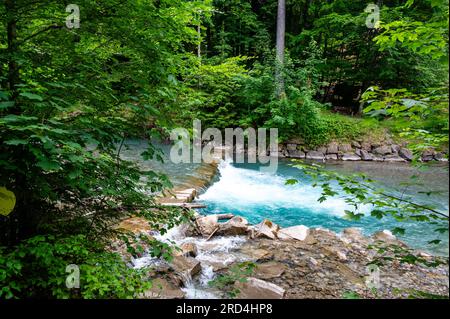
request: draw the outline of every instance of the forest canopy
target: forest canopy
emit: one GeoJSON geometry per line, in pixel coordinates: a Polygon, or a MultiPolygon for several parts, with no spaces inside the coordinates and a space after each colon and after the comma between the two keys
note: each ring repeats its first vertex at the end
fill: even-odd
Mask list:
{"type": "MultiPolygon", "coordinates": [[[[80,298],[131,297],[146,289],[139,272],[129,268],[107,247],[112,234],[111,225],[125,216],[136,215],[146,218],[155,229],[166,229],[189,218],[189,212],[160,207],[151,195],[171,186],[167,176],[142,170],[134,163],[121,159],[117,148],[127,138],[166,138],[173,127],[192,127],[192,119],[201,119],[204,127],[226,128],[231,127],[277,127],[282,142],[298,136],[311,146],[324,145],[334,139],[348,139],[369,132],[389,130],[393,134],[412,143],[417,150],[448,147],[448,0],[377,0],[380,20],[376,27],[367,27],[369,0],[285,0],[285,21],[279,21],[277,0],[72,0],[0,0],[0,11],[0,227],[0,298],[41,297],[71,297],[80,298]],[[88,276],[81,291],[64,290],[65,266],[75,262],[81,265],[88,276]],[[277,61],[277,26],[285,25],[283,60],[277,61]],[[65,10],[71,2],[80,8],[79,27],[67,25],[67,17],[75,11],[65,10]]],[[[171,250],[166,244],[151,242],[156,255],[163,256],[171,250]]],[[[142,154],[145,159],[158,158],[159,152],[152,145],[142,154]]]]}

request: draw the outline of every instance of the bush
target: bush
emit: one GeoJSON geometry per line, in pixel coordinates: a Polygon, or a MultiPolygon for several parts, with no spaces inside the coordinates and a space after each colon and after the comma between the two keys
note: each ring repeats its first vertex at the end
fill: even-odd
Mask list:
{"type": "Polygon", "coordinates": [[[29,239],[12,248],[0,248],[0,298],[129,298],[133,298],[151,287],[151,283],[147,280],[144,272],[128,267],[118,254],[107,251],[105,246],[95,241],[89,240],[83,235],[75,235],[67,237],[59,238],[52,236],[36,236],[29,239]],[[65,268],[72,263],[80,267],[80,289],[67,289],[66,284],[66,279],[69,274],[65,268]]]}

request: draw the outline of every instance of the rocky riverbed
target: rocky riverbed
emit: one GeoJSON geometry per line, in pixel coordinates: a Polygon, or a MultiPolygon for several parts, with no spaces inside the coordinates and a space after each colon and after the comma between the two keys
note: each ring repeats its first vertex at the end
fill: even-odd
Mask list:
{"type": "Polygon", "coordinates": [[[448,258],[435,257],[420,251],[411,252],[419,258],[422,263],[411,264],[399,262],[398,258],[388,259],[394,255],[386,251],[370,249],[370,246],[408,248],[387,231],[377,233],[370,237],[363,236],[358,229],[350,228],[338,234],[325,229],[310,229],[302,225],[285,228],[281,228],[266,219],[257,225],[249,225],[244,218],[228,214],[220,215],[197,216],[192,224],[180,226],[164,236],[160,236],[148,229],[139,229],[140,234],[146,233],[163,241],[174,242],[181,248],[170,263],[147,256],[130,259],[130,265],[137,268],[148,269],[149,280],[154,280],[156,284],[142,298],[222,298],[229,297],[231,292],[237,298],[343,298],[348,297],[371,298],[403,298],[436,295],[448,297],[449,281],[448,258]],[[231,279],[219,289],[208,284],[218,277],[231,279]],[[242,272],[237,280],[236,270],[243,265],[252,265],[250,272],[242,272]],[[367,266],[379,257],[386,258],[381,266],[367,266]],[[423,264],[436,262],[441,263],[434,267],[428,267],[423,264]]]}

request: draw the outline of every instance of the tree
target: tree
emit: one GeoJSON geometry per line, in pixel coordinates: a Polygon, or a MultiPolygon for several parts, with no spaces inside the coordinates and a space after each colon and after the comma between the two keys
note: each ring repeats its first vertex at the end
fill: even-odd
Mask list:
{"type": "Polygon", "coordinates": [[[286,17],[286,0],[278,0],[277,24],[276,39],[276,72],[275,76],[276,86],[276,95],[280,98],[284,96],[285,87],[284,82],[283,71],[284,63],[285,39],[286,17]]]}

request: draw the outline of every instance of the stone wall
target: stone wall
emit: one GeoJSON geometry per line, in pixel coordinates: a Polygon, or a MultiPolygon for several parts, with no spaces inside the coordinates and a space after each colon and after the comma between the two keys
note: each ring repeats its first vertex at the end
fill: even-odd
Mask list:
{"type": "MultiPolygon", "coordinates": [[[[354,141],[350,143],[342,142],[332,142],[325,146],[318,147],[313,149],[306,146],[300,141],[293,140],[283,144],[279,144],[277,149],[270,149],[270,155],[277,155],[282,158],[295,158],[299,159],[324,160],[362,161],[397,162],[410,162],[413,158],[413,153],[409,150],[405,144],[400,145],[388,140],[384,142],[354,141]]],[[[446,153],[436,151],[432,149],[423,152],[420,159],[425,162],[434,161],[448,161],[446,153]]]]}

